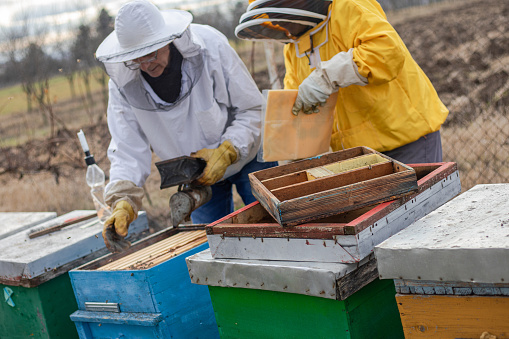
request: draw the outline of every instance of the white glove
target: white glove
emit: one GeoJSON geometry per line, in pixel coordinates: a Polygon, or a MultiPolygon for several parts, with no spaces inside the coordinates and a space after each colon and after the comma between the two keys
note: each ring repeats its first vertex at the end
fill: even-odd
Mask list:
{"type": "Polygon", "coordinates": [[[321,62],[320,67],[315,69],[300,85],[297,98],[292,109],[292,113],[297,116],[300,110],[307,114],[319,112],[318,105],[323,106],[330,95],[334,92],[338,91],[339,88],[354,85],[364,86],[368,83],[367,79],[358,73],[358,68],[353,59],[353,48],[346,52],[340,52],[328,61],[321,62]]]}
{"type": "Polygon", "coordinates": [[[333,91],[327,82],[323,81],[322,74],[316,69],[300,84],[297,97],[292,109],[292,114],[297,115],[301,110],[306,114],[316,113],[319,112],[318,105],[323,106],[333,91]]]}

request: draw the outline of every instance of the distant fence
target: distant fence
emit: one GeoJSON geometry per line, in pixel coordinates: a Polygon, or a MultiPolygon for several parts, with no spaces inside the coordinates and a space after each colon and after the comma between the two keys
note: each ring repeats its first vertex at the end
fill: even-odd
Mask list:
{"type": "Polygon", "coordinates": [[[509,25],[509,3],[505,0],[487,0],[444,3],[439,5],[414,8],[412,13],[408,11],[403,16],[413,15],[412,20],[400,20],[392,24],[402,37],[414,58],[431,80],[442,100],[451,111],[442,129],[442,139],[445,161],[454,161],[458,163],[463,190],[468,189],[477,184],[509,182],[509,25]]]}

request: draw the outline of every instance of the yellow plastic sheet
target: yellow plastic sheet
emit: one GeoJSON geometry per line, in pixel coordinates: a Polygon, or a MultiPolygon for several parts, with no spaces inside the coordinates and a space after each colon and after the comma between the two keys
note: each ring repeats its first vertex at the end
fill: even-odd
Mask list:
{"type": "Polygon", "coordinates": [[[263,130],[263,161],[273,161],[296,160],[311,157],[328,152],[332,130],[337,93],[333,93],[329,98],[325,106],[320,108],[320,113],[306,114],[300,112],[298,116],[294,116],[291,111],[294,103],[297,96],[298,90],[272,90],[268,91],[263,130]]]}

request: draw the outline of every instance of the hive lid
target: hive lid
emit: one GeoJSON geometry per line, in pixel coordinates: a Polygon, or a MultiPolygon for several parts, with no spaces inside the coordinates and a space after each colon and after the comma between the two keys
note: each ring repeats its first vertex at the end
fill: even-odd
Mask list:
{"type": "Polygon", "coordinates": [[[373,257],[368,257],[358,263],[352,264],[332,263],[285,261],[226,259],[213,259],[209,249],[188,257],[186,260],[192,283],[212,286],[246,288],[307,295],[324,298],[340,300],[344,299],[376,278],[376,267],[373,257]],[[366,270],[374,274],[365,273],[353,279],[348,275],[362,268],[370,268],[366,270]],[[348,284],[351,290],[345,294],[339,286],[343,280],[348,280],[348,284]]]}
{"type": "MultiPolygon", "coordinates": [[[[99,223],[83,228],[88,224],[98,220],[94,218],[64,228],[59,231],[31,239],[27,236],[35,229],[47,227],[62,223],[71,218],[88,215],[94,211],[86,210],[76,210],[17,233],[0,240],[0,283],[10,285],[32,287],[51,279],[83,263],[78,261],[100,251],[101,255],[107,252],[102,236],[102,227],[99,223]]],[[[130,236],[148,229],[146,214],[143,210],[131,225],[129,231],[130,236]]]]}
{"type": "Polygon", "coordinates": [[[2,239],[21,231],[22,231],[38,224],[54,218],[58,215],[54,212],[0,212],[0,239],[2,239]]]}
{"type": "Polygon", "coordinates": [[[491,184],[489,185],[477,185],[385,241],[375,248],[375,253],[381,278],[388,279],[398,279],[489,283],[503,283],[509,281],[509,224],[509,184],[491,184]]]}

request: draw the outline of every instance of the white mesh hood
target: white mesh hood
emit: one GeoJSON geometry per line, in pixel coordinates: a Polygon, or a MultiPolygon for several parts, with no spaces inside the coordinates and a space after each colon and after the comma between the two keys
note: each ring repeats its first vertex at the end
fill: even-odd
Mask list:
{"type": "Polygon", "coordinates": [[[182,74],[182,78],[180,94],[176,101],[172,103],[167,103],[158,97],[143,78],[140,70],[130,70],[122,62],[112,63],[104,63],[106,71],[119,90],[124,99],[132,106],[138,109],[149,111],[170,110],[177,105],[189,95],[192,89],[199,79],[203,71],[204,60],[202,45],[192,34],[189,28],[180,37],[172,42],[182,55],[183,59],[181,68],[182,74]]]}

